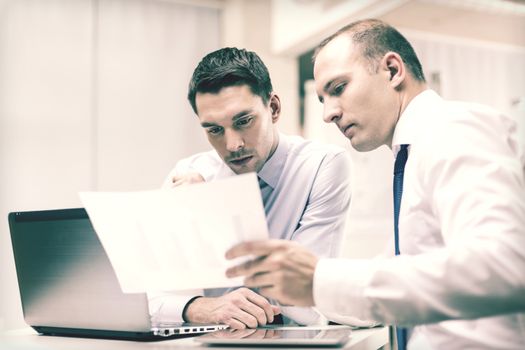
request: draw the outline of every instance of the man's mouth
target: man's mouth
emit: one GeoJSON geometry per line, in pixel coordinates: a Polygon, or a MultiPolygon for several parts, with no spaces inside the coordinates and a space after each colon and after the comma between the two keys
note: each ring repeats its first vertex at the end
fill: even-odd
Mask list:
{"type": "Polygon", "coordinates": [[[247,164],[253,157],[253,156],[249,155],[251,156],[245,156],[229,160],[229,162],[233,164],[233,165],[240,166],[247,164]]]}
{"type": "Polygon", "coordinates": [[[345,135],[345,137],[349,138],[353,136],[353,132],[355,124],[348,124],[350,125],[340,127],[341,132],[345,135]]]}

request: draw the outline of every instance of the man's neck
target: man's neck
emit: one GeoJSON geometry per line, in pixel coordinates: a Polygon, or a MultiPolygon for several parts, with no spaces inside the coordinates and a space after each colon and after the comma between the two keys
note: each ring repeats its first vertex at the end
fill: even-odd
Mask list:
{"type": "MultiPolygon", "coordinates": [[[[407,85],[400,93],[399,98],[400,100],[399,105],[399,109],[397,112],[397,116],[396,125],[409,104],[415,97],[424,91],[428,89],[427,84],[423,82],[421,83],[412,81],[412,83],[407,85]]],[[[389,138],[385,144],[392,150],[392,146],[393,138],[395,130],[395,125],[389,138]]]]}
{"type": "Polygon", "coordinates": [[[277,129],[274,129],[273,134],[274,132],[274,141],[271,148],[268,158],[269,160],[275,152],[279,143],[279,133],[277,129]]]}
{"type": "Polygon", "coordinates": [[[398,117],[399,118],[405,110],[406,108],[413,99],[418,95],[429,88],[426,83],[424,82],[413,82],[412,84],[408,84],[407,88],[402,92],[401,98],[400,109],[398,117]]]}

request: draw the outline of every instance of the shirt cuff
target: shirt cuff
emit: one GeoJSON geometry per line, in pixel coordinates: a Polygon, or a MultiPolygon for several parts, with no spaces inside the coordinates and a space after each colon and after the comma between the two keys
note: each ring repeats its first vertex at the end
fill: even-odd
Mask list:
{"type": "Polygon", "coordinates": [[[351,316],[350,320],[371,320],[371,306],[364,293],[367,286],[373,273],[373,260],[343,259],[320,259],[317,265],[314,275],[313,291],[314,303],[318,310],[330,319],[335,318],[334,321],[344,321],[344,316],[351,316]],[[339,317],[334,317],[334,315],[339,315],[339,317]]]}
{"type": "Polygon", "coordinates": [[[149,310],[152,324],[167,323],[181,323],[185,322],[183,318],[183,312],[186,305],[189,301],[197,296],[202,296],[202,289],[183,293],[177,293],[173,292],[167,293],[147,293],[148,298],[149,310]]]}

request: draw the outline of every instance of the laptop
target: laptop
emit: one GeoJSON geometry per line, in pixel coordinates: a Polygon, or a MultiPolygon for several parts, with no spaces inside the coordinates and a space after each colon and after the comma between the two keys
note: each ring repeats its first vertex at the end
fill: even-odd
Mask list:
{"type": "Polygon", "coordinates": [[[227,328],[227,325],[207,324],[155,324],[151,322],[146,294],[123,294],[114,271],[85,210],[81,208],[69,209],[23,212],[11,212],[8,217],[20,294],[25,322],[39,333],[49,335],[56,335],[139,340],[154,340],[195,335],[227,328]]]}
{"type": "Polygon", "coordinates": [[[198,343],[215,346],[237,346],[282,347],[342,347],[349,341],[352,331],[351,327],[344,326],[267,326],[255,329],[228,329],[204,335],[194,339],[198,343]]]}

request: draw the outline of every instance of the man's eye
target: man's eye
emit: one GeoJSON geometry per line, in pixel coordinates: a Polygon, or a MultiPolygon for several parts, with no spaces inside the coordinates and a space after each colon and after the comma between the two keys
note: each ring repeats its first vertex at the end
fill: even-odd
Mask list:
{"type": "Polygon", "coordinates": [[[238,126],[245,126],[250,124],[253,119],[252,117],[248,118],[244,118],[237,121],[236,124],[238,126]]]}
{"type": "Polygon", "coordinates": [[[334,96],[338,96],[342,94],[343,93],[345,89],[347,84],[346,83],[342,83],[335,86],[335,88],[333,90],[333,94],[334,96]]]}
{"type": "Polygon", "coordinates": [[[222,132],[222,128],[218,127],[211,127],[213,128],[208,128],[207,131],[209,134],[216,135],[220,134],[222,132]]]}

